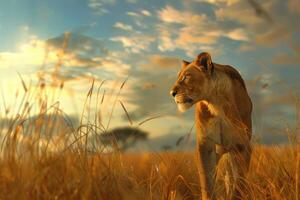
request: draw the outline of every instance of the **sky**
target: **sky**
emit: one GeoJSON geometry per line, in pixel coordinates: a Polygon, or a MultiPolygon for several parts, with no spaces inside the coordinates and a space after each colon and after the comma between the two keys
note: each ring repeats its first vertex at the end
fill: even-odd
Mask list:
{"type": "MultiPolygon", "coordinates": [[[[128,79],[118,98],[123,103],[135,125],[149,117],[162,116],[146,123],[141,127],[150,133],[150,137],[180,136],[188,132],[193,124],[193,110],[180,115],[173,100],[169,95],[169,91],[176,78],[183,59],[191,61],[201,52],[206,51],[211,54],[213,62],[232,65],[237,68],[244,78],[254,104],[253,120],[254,124],[254,134],[265,143],[282,142],[283,138],[279,135],[284,131],[289,130],[297,132],[297,114],[299,92],[300,34],[300,2],[296,0],[283,1],[279,0],[188,0],[184,1],[174,0],[150,1],[134,0],[82,0],[0,0],[0,80],[2,97],[0,108],[3,111],[3,105],[12,102],[14,91],[22,87],[19,75],[28,83],[37,79],[37,73],[42,72],[50,74],[55,70],[55,64],[61,59],[62,65],[56,77],[66,86],[58,98],[64,111],[71,116],[80,114],[86,95],[94,79],[96,87],[104,80],[101,95],[105,90],[106,97],[101,108],[103,120],[107,123],[119,88],[124,80],[128,79]],[[63,43],[67,37],[68,45],[62,56],[63,43]]],[[[116,103],[110,128],[129,125],[127,118],[121,105],[116,103]]]]}

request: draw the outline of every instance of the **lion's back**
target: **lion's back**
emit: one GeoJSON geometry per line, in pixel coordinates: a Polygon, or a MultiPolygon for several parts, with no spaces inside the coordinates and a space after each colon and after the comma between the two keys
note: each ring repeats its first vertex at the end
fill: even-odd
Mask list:
{"type": "Polygon", "coordinates": [[[247,90],[244,79],[242,77],[238,71],[233,67],[229,65],[225,65],[215,64],[215,66],[216,70],[225,73],[227,77],[231,80],[232,84],[232,88],[231,90],[233,93],[236,105],[241,118],[243,122],[248,128],[251,133],[252,127],[252,122],[251,118],[252,110],[252,102],[247,90]]]}

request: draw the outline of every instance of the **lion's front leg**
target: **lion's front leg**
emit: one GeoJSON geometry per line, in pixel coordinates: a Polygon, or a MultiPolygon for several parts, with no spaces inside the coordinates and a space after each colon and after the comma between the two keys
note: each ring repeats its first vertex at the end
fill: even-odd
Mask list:
{"type": "Polygon", "coordinates": [[[206,140],[205,141],[201,140],[202,141],[198,141],[197,147],[198,161],[198,169],[200,181],[201,188],[202,200],[205,200],[216,199],[216,195],[214,190],[215,184],[215,172],[217,161],[215,145],[214,141],[206,140]]]}
{"type": "Polygon", "coordinates": [[[234,189],[231,198],[233,200],[238,200],[247,199],[247,191],[248,191],[246,179],[246,175],[249,169],[250,162],[251,156],[251,148],[250,144],[245,144],[243,148],[241,149],[236,149],[231,152],[230,153],[233,165],[233,170],[235,171],[234,184],[234,189]]]}

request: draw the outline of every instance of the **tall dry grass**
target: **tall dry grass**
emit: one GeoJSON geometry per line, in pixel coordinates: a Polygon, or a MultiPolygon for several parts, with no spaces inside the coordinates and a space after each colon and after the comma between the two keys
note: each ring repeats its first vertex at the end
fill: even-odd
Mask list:
{"type": "MultiPolygon", "coordinates": [[[[135,154],[125,154],[118,151],[117,144],[113,144],[117,147],[111,152],[98,141],[89,141],[92,136],[104,133],[109,129],[115,107],[116,106],[119,101],[131,125],[133,124],[124,104],[118,97],[126,81],[117,89],[117,93],[113,101],[111,112],[108,116],[108,123],[104,124],[100,110],[106,93],[101,90],[103,82],[98,83],[94,82],[87,94],[79,125],[75,126],[65,113],[56,99],[64,88],[64,83],[56,78],[62,64],[63,55],[70,35],[66,33],[66,38],[58,62],[49,82],[46,81],[45,74],[40,73],[38,82],[34,84],[27,84],[20,75],[23,90],[16,93],[16,102],[12,102],[11,105],[4,104],[0,118],[1,153],[0,160],[0,199],[6,200],[27,199],[101,199],[105,200],[136,199],[154,199],[200,199],[200,192],[194,152],[159,152],[135,154]],[[92,98],[96,99],[96,112],[91,111],[92,98]]],[[[243,191],[244,199],[295,199],[300,200],[300,154],[299,144],[294,142],[293,145],[268,147],[255,145],[249,173],[246,178],[246,191],[243,191]]],[[[226,199],[223,184],[225,178],[221,175],[225,164],[219,163],[217,181],[217,191],[220,199],[226,199]]],[[[136,125],[139,126],[156,117],[151,117],[136,125]]]]}
{"type": "MultiPolygon", "coordinates": [[[[84,154],[77,152],[68,151],[63,153],[45,154],[39,156],[30,154],[17,159],[2,158],[0,166],[0,199],[7,199],[117,199],[199,199],[200,193],[194,154],[190,152],[164,153],[122,154],[116,152],[109,154],[104,154],[100,153],[92,155],[84,154]]],[[[244,199],[295,199],[299,198],[299,149],[288,147],[282,148],[268,147],[256,147],[253,156],[249,173],[246,180],[247,186],[247,191],[244,191],[244,199]]],[[[226,199],[223,192],[220,190],[219,195],[221,199],[226,199]]]]}

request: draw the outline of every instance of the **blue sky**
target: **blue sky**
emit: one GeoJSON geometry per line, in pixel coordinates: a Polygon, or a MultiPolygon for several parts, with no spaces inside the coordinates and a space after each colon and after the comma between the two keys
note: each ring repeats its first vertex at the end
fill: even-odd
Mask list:
{"type": "MultiPolygon", "coordinates": [[[[60,77],[66,84],[66,90],[76,94],[76,98],[71,97],[69,92],[63,93],[60,100],[69,115],[78,113],[93,78],[99,84],[104,78],[108,80],[105,86],[107,93],[116,94],[114,88],[129,76],[126,86],[120,97],[126,106],[136,123],[150,116],[162,115],[166,117],[147,123],[144,128],[151,132],[153,137],[171,133],[179,135],[189,131],[193,121],[192,110],[182,115],[176,111],[176,106],[168,95],[168,91],[176,77],[177,72],[180,68],[181,59],[191,60],[202,51],[210,52],[214,62],[235,66],[246,80],[248,88],[255,104],[254,120],[257,134],[266,134],[275,128],[279,131],[287,125],[295,128],[296,100],[299,95],[299,81],[300,45],[298,20],[300,16],[300,3],[296,0],[281,1],[277,0],[268,0],[253,5],[250,0],[190,0],[186,1],[96,0],[54,0],[50,1],[24,0],[0,1],[0,70],[1,86],[7,99],[12,98],[6,93],[18,87],[19,81],[17,71],[28,81],[34,78],[36,72],[42,70],[51,73],[57,60],[57,54],[61,49],[65,31],[70,33],[69,46],[65,55],[60,77]],[[45,54],[45,49],[48,49],[48,59],[45,67],[41,68],[45,54]]],[[[128,125],[121,107],[116,107],[113,126],[121,126],[128,125]]],[[[105,110],[109,110],[111,103],[107,102],[105,110]]]]}

